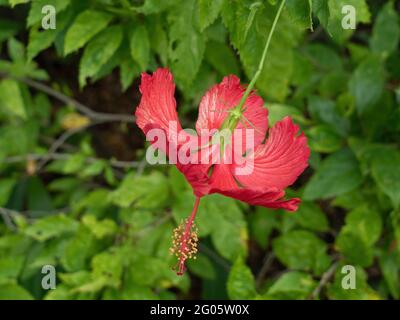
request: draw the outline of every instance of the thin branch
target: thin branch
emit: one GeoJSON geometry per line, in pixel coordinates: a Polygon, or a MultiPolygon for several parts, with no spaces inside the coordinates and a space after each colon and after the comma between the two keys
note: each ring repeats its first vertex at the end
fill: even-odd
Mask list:
{"type": "Polygon", "coordinates": [[[265,277],[275,258],[275,256],[273,252],[271,251],[266,254],[264,258],[264,262],[262,267],[259,272],[256,278],[256,287],[258,290],[261,286],[262,282],[263,281],[265,277]]]}
{"type": "MultiPolygon", "coordinates": [[[[50,160],[67,160],[75,154],[65,153],[48,153],[46,154],[30,154],[19,156],[14,156],[3,159],[2,162],[8,164],[23,162],[27,160],[41,160],[45,159],[50,160]]],[[[110,160],[100,158],[92,157],[88,157],[84,159],[88,163],[92,163],[98,161],[104,160],[109,161],[110,165],[115,168],[137,168],[139,165],[139,163],[134,161],[124,161],[112,159],[110,160]]]]}
{"type": "Polygon", "coordinates": [[[0,207],[0,214],[2,217],[5,224],[10,230],[15,231],[17,230],[17,228],[13,222],[12,218],[11,217],[14,213],[13,211],[2,207],[0,207]]]}
{"type": "Polygon", "coordinates": [[[319,295],[321,291],[325,286],[331,279],[334,275],[339,264],[339,261],[335,261],[331,266],[322,276],[318,285],[313,292],[310,297],[312,299],[316,299],[319,295]]]}
{"type": "Polygon", "coordinates": [[[135,122],[135,118],[133,115],[121,114],[113,114],[107,113],[97,112],[93,110],[76,100],[60,92],[55,90],[48,86],[40,82],[24,77],[15,77],[6,73],[0,72],[0,77],[5,77],[13,79],[21,82],[37,90],[45,93],[62,102],[67,105],[70,105],[74,107],[79,111],[84,114],[92,120],[109,122],[107,121],[119,121],[124,122],[131,123],[135,122]]]}
{"type": "Polygon", "coordinates": [[[63,144],[65,142],[72,136],[86,129],[90,126],[94,125],[95,124],[90,124],[88,125],[66,131],[58,138],[53,143],[48,150],[46,155],[42,158],[40,162],[37,166],[37,171],[40,171],[47,163],[50,159],[50,155],[54,154],[63,144]]]}

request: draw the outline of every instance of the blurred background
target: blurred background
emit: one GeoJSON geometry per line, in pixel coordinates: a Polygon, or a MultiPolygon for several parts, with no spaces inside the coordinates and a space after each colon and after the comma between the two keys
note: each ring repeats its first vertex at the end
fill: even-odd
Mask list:
{"type": "Polygon", "coordinates": [[[187,274],[179,278],[172,269],[176,262],[169,252],[173,228],[191,212],[194,200],[191,189],[174,166],[150,166],[145,161],[146,140],[134,122],[133,113],[139,102],[139,76],[142,71],[150,72],[163,65],[170,68],[177,84],[176,96],[179,114],[184,127],[194,127],[199,101],[208,88],[229,74],[238,74],[243,84],[248,83],[256,69],[280,1],[220,0],[0,0],[0,299],[398,299],[400,295],[400,96],[400,1],[339,0],[288,1],[277,26],[263,71],[256,86],[268,109],[270,126],[289,114],[307,135],[312,153],[309,167],[286,194],[304,199],[297,213],[290,213],[253,207],[216,194],[202,200],[197,219],[200,235],[200,248],[197,259],[189,262],[187,274]],[[342,285],[344,265],[353,265],[356,288],[346,290],[342,285]]]}

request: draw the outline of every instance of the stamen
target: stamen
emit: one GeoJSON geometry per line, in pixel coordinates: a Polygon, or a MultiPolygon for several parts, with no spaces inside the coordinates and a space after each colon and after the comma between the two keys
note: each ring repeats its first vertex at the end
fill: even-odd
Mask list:
{"type": "Polygon", "coordinates": [[[198,240],[198,230],[194,222],[194,221],[200,201],[200,197],[197,197],[194,206],[193,210],[189,218],[182,222],[178,227],[174,229],[172,239],[172,246],[170,249],[170,253],[175,255],[178,259],[177,270],[177,275],[183,275],[186,269],[185,265],[185,261],[192,258],[196,259],[195,255],[198,250],[197,246],[198,240]]]}

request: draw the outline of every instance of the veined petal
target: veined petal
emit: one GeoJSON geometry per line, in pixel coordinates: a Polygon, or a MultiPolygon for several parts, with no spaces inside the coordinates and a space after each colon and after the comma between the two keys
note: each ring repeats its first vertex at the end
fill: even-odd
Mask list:
{"type": "Polygon", "coordinates": [[[138,125],[146,135],[146,128],[153,127],[161,128],[167,132],[169,131],[169,124],[173,121],[177,123],[177,128],[178,132],[182,129],[178,117],[176,109],[176,102],[174,96],[175,90],[175,86],[172,74],[165,68],[159,68],[151,75],[142,72],[140,90],[142,97],[140,103],[135,112],[137,126],[138,125]]]}
{"type": "MultiPolygon", "coordinates": [[[[176,102],[174,97],[175,87],[172,74],[166,69],[159,68],[151,75],[144,73],[142,75],[140,89],[142,96],[140,103],[135,112],[137,124],[146,135],[152,129],[160,129],[165,135],[165,146],[157,143],[157,147],[169,157],[174,157],[177,167],[185,176],[188,181],[192,186],[196,196],[202,196],[208,193],[209,189],[207,171],[210,165],[191,161],[187,164],[181,163],[178,155],[181,148],[191,139],[196,140],[200,138],[191,136],[183,130],[179,122],[176,107],[176,102]],[[174,156],[169,151],[173,149],[174,156]]],[[[155,140],[150,142],[154,145],[157,141],[155,140]]],[[[199,157],[195,153],[192,157],[199,157]]]]}
{"type": "Polygon", "coordinates": [[[268,208],[277,209],[284,209],[288,211],[296,211],[301,200],[297,198],[286,200],[283,199],[285,192],[276,188],[271,188],[263,189],[259,188],[247,189],[243,188],[227,189],[212,188],[209,193],[219,193],[232,198],[240,200],[247,203],[251,205],[259,206],[263,206],[268,208]]]}
{"type": "MultiPolygon", "coordinates": [[[[240,79],[234,75],[224,77],[222,82],[209,89],[200,102],[198,119],[196,123],[196,129],[200,136],[202,129],[215,129],[219,130],[225,119],[229,114],[228,111],[238,105],[244,93],[245,89],[240,84],[240,79]]],[[[254,146],[256,146],[264,140],[268,125],[268,113],[267,109],[263,107],[264,103],[262,99],[253,92],[246,100],[244,116],[248,121],[244,120],[245,124],[239,123],[237,128],[244,128],[255,129],[254,138],[254,146]]]]}
{"type": "Polygon", "coordinates": [[[249,187],[256,186],[260,188],[268,188],[275,187],[279,189],[283,189],[292,184],[308,165],[308,160],[310,152],[307,144],[307,140],[303,133],[298,136],[299,127],[293,123],[290,117],[285,117],[284,119],[276,123],[274,127],[269,131],[269,136],[265,144],[260,145],[255,149],[254,154],[247,155],[247,161],[241,166],[237,165],[233,167],[235,173],[237,168],[246,167],[250,173],[245,175],[234,175],[243,187],[249,187]]]}

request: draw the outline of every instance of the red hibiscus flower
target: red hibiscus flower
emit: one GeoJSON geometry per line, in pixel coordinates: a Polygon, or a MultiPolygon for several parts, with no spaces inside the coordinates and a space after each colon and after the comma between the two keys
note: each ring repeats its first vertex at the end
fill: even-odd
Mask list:
{"type": "MultiPolygon", "coordinates": [[[[176,167],[183,173],[193,189],[196,199],[193,211],[189,218],[175,230],[173,252],[178,256],[178,275],[185,271],[185,260],[192,257],[197,252],[197,236],[195,231],[194,220],[201,197],[209,194],[218,193],[243,201],[251,205],[258,205],[270,208],[280,208],[290,211],[296,211],[301,199],[296,198],[284,200],[284,189],[293,183],[308,165],[309,151],[306,138],[303,133],[299,135],[299,127],[293,123],[290,117],[284,118],[268,130],[268,111],[264,106],[263,100],[252,91],[246,98],[242,106],[238,108],[245,92],[237,76],[231,75],[224,78],[220,84],[215,85],[205,94],[200,103],[199,112],[196,128],[199,138],[194,138],[197,143],[202,135],[202,130],[241,129],[254,129],[254,145],[249,148],[244,147],[241,156],[245,162],[239,163],[234,159],[230,164],[223,161],[217,163],[199,160],[198,152],[193,152],[190,157],[200,161],[184,163],[177,158],[176,167]],[[238,174],[238,169],[248,169],[248,174],[238,174]]],[[[168,69],[159,69],[151,75],[143,73],[140,88],[142,95],[141,101],[135,112],[137,124],[146,135],[152,128],[167,133],[167,147],[158,147],[170,157],[171,144],[179,150],[193,137],[183,131],[178,118],[174,96],[175,86],[172,75],[168,69]]],[[[235,146],[230,144],[211,144],[208,139],[207,144],[201,143],[199,150],[208,150],[208,155],[204,159],[209,160],[211,154],[221,152],[222,160],[230,153],[235,153],[235,146]]],[[[236,137],[232,134],[232,141],[236,137]]]]}

